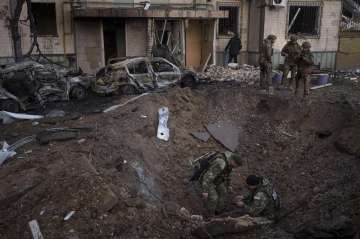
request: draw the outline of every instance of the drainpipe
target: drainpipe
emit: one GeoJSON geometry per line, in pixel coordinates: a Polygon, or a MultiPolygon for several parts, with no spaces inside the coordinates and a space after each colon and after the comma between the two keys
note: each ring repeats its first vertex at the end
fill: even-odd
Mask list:
{"type": "Polygon", "coordinates": [[[62,36],[63,42],[64,60],[66,57],[66,41],[65,26],[65,12],[64,5],[65,7],[65,2],[62,2],[61,6],[62,4],[62,36]]]}

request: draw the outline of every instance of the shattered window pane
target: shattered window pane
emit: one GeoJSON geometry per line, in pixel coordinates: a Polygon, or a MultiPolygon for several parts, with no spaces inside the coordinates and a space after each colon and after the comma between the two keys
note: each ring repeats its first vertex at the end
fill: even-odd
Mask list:
{"type": "Polygon", "coordinates": [[[57,31],[56,12],[55,3],[31,3],[33,13],[35,22],[37,28],[37,32],[39,36],[57,36],[57,31]]]}
{"type": "Polygon", "coordinates": [[[289,34],[314,35],[318,35],[319,33],[319,24],[320,6],[290,6],[289,9],[289,17],[288,22],[289,34]]]}
{"type": "Polygon", "coordinates": [[[229,31],[232,32],[236,33],[237,31],[238,22],[239,14],[238,16],[239,9],[238,7],[228,6],[220,6],[219,9],[221,11],[227,11],[229,15],[229,17],[227,18],[219,19],[219,28],[218,26],[219,35],[229,35],[229,31]]]}
{"type": "Polygon", "coordinates": [[[168,63],[164,61],[154,61],[150,64],[152,64],[152,69],[153,67],[154,72],[158,73],[165,72],[173,72],[174,70],[172,66],[168,63]]]}
{"type": "Polygon", "coordinates": [[[141,61],[139,62],[133,63],[129,65],[128,66],[128,67],[130,74],[144,74],[148,73],[147,65],[146,65],[145,61],[141,61]]]}

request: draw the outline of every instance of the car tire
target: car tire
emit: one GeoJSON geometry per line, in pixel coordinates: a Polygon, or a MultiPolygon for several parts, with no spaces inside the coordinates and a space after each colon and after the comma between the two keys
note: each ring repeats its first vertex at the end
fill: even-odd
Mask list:
{"type": "Polygon", "coordinates": [[[193,77],[195,76],[190,75],[186,75],[181,79],[180,83],[180,87],[183,88],[188,87],[193,88],[195,86],[196,82],[195,78],[193,77]]]}
{"type": "Polygon", "coordinates": [[[134,95],[138,93],[138,92],[137,88],[133,85],[127,84],[129,85],[124,85],[120,87],[120,93],[123,95],[134,95]]]}
{"type": "Polygon", "coordinates": [[[70,94],[70,98],[74,99],[81,100],[85,98],[87,93],[85,88],[82,86],[75,86],[71,89],[70,94]]]}
{"type": "Polygon", "coordinates": [[[16,113],[20,111],[20,107],[19,103],[12,99],[8,99],[4,100],[1,100],[0,102],[0,106],[1,110],[2,110],[10,112],[16,113]]]}

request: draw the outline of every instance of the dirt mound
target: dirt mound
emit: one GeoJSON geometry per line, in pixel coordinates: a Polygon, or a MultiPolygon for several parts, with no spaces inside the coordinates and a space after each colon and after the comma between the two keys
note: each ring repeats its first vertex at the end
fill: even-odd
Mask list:
{"type": "Polygon", "coordinates": [[[192,137],[189,133],[204,130],[204,125],[220,121],[230,121],[240,129],[240,144],[238,151],[248,163],[233,174],[236,194],[242,192],[244,179],[251,172],[271,177],[282,196],[283,206],[282,212],[290,211],[305,200],[306,204],[282,219],[276,227],[266,228],[245,234],[235,238],[292,238],[298,227],[309,220],[322,220],[344,215],[354,219],[359,209],[356,199],[360,197],[358,190],[360,185],[359,162],[354,156],[337,151],[335,144],[349,123],[358,129],[360,124],[355,117],[356,113],[344,97],[350,88],[341,87],[315,92],[311,97],[311,105],[295,99],[290,95],[279,92],[275,96],[269,97],[258,93],[254,88],[222,87],[214,85],[193,90],[174,88],[162,93],[148,95],[110,113],[94,114],[52,125],[42,122],[37,127],[28,122],[22,122],[7,126],[1,126],[1,138],[11,142],[23,136],[35,134],[48,127],[64,127],[92,126],[96,129],[82,140],[76,139],[63,142],[53,142],[46,146],[31,143],[18,150],[18,155],[0,168],[0,238],[31,238],[27,222],[37,219],[45,238],[189,238],[192,224],[178,212],[183,206],[193,214],[203,214],[202,202],[197,195],[197,188],[187,182],[192,171],[188,160],[211,150],[224,150],[213,138],[204,143],[192,137]],[[157,111],[162,105],[170,108],[169,126],[170,130],[170,142],[164,142],[157,139],[156,134],[158,120],[157,111]],[[67,222],[63,219],[71,210],[76,212],[67,222]]]}

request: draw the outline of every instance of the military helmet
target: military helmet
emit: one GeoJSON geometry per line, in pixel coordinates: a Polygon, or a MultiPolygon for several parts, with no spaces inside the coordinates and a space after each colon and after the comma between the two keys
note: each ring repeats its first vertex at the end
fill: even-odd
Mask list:
{"type": "Polygon", "coordinates": [[[230,152],[231,151],[226,151],[224,154],[228,161],[233,160],[238,166],[242,166],[243,165],[243,161],[240,156],[239,154],[230,152]]]}
{"type": "Polygon", "coordinates": [[[271,34],[267,36],[267,39],[272,40],[276,40],[277,38],[275,35],[271,34]]]}
{"type": "Polygon", "coordinates": [[[290,41],[297,41],[298,39],[299,38],[295,35],[291,35],[290,37],[290,41]]]}
{"type": "Polygon", "coordinates": [[[302,43],[302,47],[306,49],[310,49],[311,48],[311,44],[307,41],[306,41],[302,43]]]}

